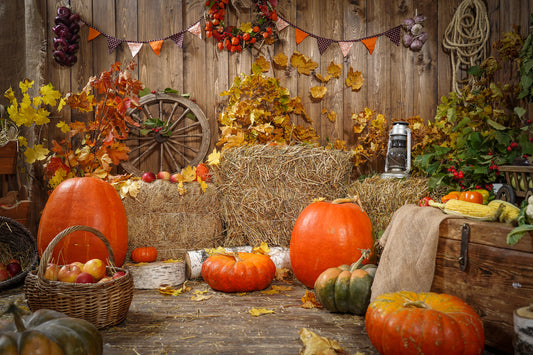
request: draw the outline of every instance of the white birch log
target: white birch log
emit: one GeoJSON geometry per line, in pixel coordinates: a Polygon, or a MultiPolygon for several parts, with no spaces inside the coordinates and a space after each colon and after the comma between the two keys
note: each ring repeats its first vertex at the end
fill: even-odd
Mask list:
{"type": "Polygon", "coordinates": [[[518,309],[514,311],[513,317],[515,337],[513,341],[514,347],[514,354],[519,355],[533,354],[533,303],[528,307],[523,307],[518,309]]]}
{"type": "MultiPolygon", "coordinates": [[[[201,277],[201,270],[203,262],[209,257],[208,253],[204,250],[195,250],[191,251],[187,251],[184,258],[185,260],[187,280],[197,279],[201,277]]],[[[276,268],[291,268],[290,263],[290,256],[288,248],[276,247],[271,247],[270,250],[269,255],[276,266],[276,268]]],[[[231,247],[223,248],[228,252],[252,252],[252,246],[242,246],[240,247],[231,247]]]]}
{"type": "Polygon", "coordinates": [[[183,261],[179,262],[163,262],[159,261],[157,262],[134,264],[126,264],[125,267],[129,270],[133,277],[134,285],[134,289],[157,289],[160,285],[165,284],[172,286],[182,285],[185,280],[185,264],[183,261]]]}

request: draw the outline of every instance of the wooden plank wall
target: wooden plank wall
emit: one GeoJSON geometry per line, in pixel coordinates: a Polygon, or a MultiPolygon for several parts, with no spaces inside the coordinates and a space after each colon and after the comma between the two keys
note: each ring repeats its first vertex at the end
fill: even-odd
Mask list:
{"type": "MultiPolygon", "coordinates": [[[[451,69],[449,55],[442,50],[442,38],[460,0],[337,0],[333,1],[313,0],[279,0],[278,10],[281,15],[302,29],[319,36],[338,40],[361,38],[386,31],[418,13],[428,16],[424,26],[430,37],[420,52],[412,52],[401,45],[397,47],[385,35],[378,39],[372,56],[361,42],[355,43],[345,58],[335,42],[320,56],[316,39],[309,37],[296,46],[293,27],[288,27],[280,33],[281,40],[273,46],[264,47],[261,52],[255,50],[238,53],[219,52],[213,39],[201,39],[189,33],[185,34],[182,49],[170,40],[165,40],[159,57],[145,44],[136,57],[138,78],[150,89],[174,88],[183,93],[190,93],[209,119],[213,134],[212,148],[218,137],[218,115],[223,109],[227,99],[218,95],[229,87],[237,74],[250,72],[253,60],[260,54],[269,59],[282,50],[289,58],[294,49],[308,56],[319,64],[317,72],[325,74],[331,62],[344,65],[342,77],[327,84],[328,93],[322,102],[312,103],[308,96],[309,88],[318,84],[316,80],[293,71],[271,69],[268,74],[278,77],[282,85],[288,88],[293,96],[301,96],[323,143],[339,139],[354,143],[351,116],[367,107],[385,115],[389,120],[419,115],[425,120],[433,119],[440,97],[451,91],[451,69]],[[353,92],[345,87],[344,80],[350,67],[363,73],[365,83],[359,92],[353,92]],[[337,112],[337,120],[332,123],[320,111],[324,108],[337,112]]],[[[83,19],[105,33],[124,40],[151,40],[164,37],[181,31],[204,15],[204,0],[70,0],[70,5],[83,19]]],[[[109,68],[115,61],[128,62],[133,58],[125,42],[113,52],[109,54],[106,39],[101,36],[87,43],[88,27],[81,29],[81,43],[77,64],[70,69],[58,66],[48,54],[48,80],[63,93],[81,90],[90,76],[109,68]]],[[[528,18],[533,9],[533,0],[486,0],[491,26],[489,46],[513,25],[520,25],[522,34],[527,34],[528,18]]],[[[228,23],[237,25],[253,18],[250,10],[229,6],[228,23]]],[[[48,28],[52,27],[57,6],[65,1],[41,0],[46,2],[48,28]]],[[[52,138],[58,133],[52,124],[48,135],[52,138]]],[[[51,49],[53,33],[48,30],[48,44],[51,49]]],[[[77,118],[74,111],[71,118],[67,112],[62,118],[67,120],[77,118]]]]}

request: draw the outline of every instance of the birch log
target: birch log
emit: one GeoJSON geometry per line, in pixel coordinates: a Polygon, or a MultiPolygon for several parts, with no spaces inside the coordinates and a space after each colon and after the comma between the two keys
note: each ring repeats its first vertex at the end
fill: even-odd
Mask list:
{"type": "MultiPolygon", "coordinates": [[[[185,255],[185,264],[187,279],[191,279],[201,278],[201,270],[203,262],[209,257],[208,253],[204,250],[196,250],[192,251],[188,251],[185,255]]],[[[290,256],[288,248],[276,247],[271,247],[268,255],[269,255],[277,268],[291,268],[290,263],[290,256]]],[[[233,247],[223,248],[228,252],[252,252],[252,246],[241,246],[239,247],[233,247]]]]}
{"type": "Polygon", "coordinates": [[[125,268],[129,270],[133,277],[134,285],[134,289],[157,289],[160,285],[165,284],[172,286],[183,284],[185,281],[185,264],[183,261],[179,262],[163,262],[159,261],[157,262],[134,264],[126,264],[125,268]]]}
{"type": "Polygon", "coordinates": [[[513,341],[514,347],[514,354],[519,355],[533,354],[533,303],[528,307],[523,307],[516,310],[515,309],[513,317],[515,337],[513,341]]]}

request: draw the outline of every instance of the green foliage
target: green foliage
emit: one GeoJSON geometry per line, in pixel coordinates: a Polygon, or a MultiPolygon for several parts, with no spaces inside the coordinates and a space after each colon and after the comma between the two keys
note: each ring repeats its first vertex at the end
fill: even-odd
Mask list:
{"type": "MultiPolygon", "coordinates": [[[[520,52],[520,61],[521,59],[520,72],[521,79],[520,82],[520,91],[519,98],[526,100],[529,102],[533,102],[533,33],[530,33],[526,39],[522,48],[520,52]]],[[[530,15],[530,21],[533,25],[533,15],[530,15]]]]}
{"type": "MultiPolygon", "coordinates": [[[[431,123],[431,138],[426,140],[424,150],[415,156],[413,164],[415,170],[430,177],[430,189],[445,185],[451,190],[460,190],[478,188],[491,188],[491,183],[504,181],[497,166],[512,164],[525,155],[533,155],[533,144],[531,140],[532,125],[526,114],[526,97],[519,97],[518,84],[512,82],[500,83],[495,80],[496,73],[503,68],[502,62],[510,62],[514,71],[518,72],[518,60],[519,48],[524,42],[517,39],[516,33],[505,35],[497,45],[499,52],[499,58],[489,57],[479,66],[472,68],[469,72],[477,76],[479,80],[472,86],[465,86],[460,94],[453,92],[442,98],[433,123],[431,123]]],[[[505,77],[512,79],[512,74],[505,77]]]]}

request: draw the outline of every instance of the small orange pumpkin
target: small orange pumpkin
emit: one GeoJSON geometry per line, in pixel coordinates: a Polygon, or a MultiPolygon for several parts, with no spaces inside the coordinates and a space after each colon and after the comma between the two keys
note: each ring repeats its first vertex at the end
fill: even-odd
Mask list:
{"type": "Polygon", "coordinates": [[[139,247],[132,250],[131,256],[132,260],[136,263],[145,262],[151,262],[156,261],[158,253],[156,248],[151,246],[149,247],[139,247]]]}

